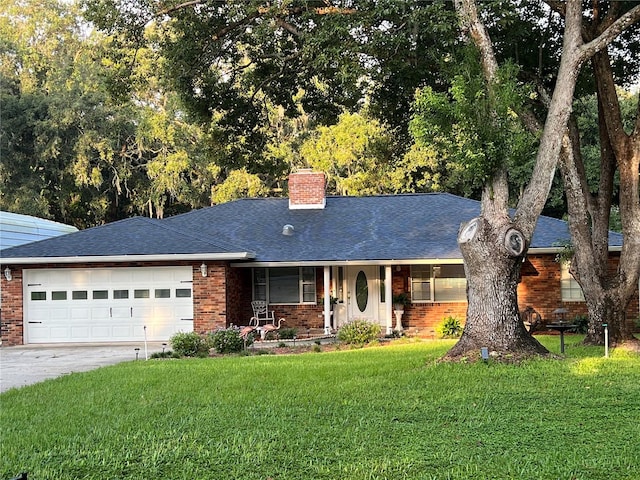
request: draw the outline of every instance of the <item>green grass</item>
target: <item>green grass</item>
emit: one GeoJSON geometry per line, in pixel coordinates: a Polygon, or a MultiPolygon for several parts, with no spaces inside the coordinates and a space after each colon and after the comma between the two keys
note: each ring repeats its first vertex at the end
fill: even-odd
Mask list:
{"type": "MultiPolygon", "coordinates": [[[[566,360],[533,360],[520,365],[478,364],[441,364],[435,362],[455,341],[395,344],[387,347],[285,356],[270,355],[206,359],[138,361],[71,375],[0,395],[0,478],[9,478],[21,471],[29,471],[29,480],[52,479],[583,479],[640,479],[640,358],[617,351],[607,360],[599,348],[577,347],[574,335],[567,340],[566,360]]],[[[540,337],[550,350],[558,352],[558,337],[540,337]]]]}

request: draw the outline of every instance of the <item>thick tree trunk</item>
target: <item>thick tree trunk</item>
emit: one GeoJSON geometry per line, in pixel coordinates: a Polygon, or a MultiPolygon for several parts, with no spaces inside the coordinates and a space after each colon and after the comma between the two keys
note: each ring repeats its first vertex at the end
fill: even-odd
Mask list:
{"type": "Polygon", "coordinates": [[[507,217],[494,224],[481,216],[462,227],[459,238],[459,242],[465,262],[465,274],[467,278],[468,298],[467,320],[462,336],[456,345],[446,354],[445,359],[456,360],[462,357],[475,358],[479,357],[481,348],[487,347],[492,356],[507,360],[512,356],[517,359],[535,355],[544,355],[549,353],[526,329],[519,315],[517,296],[517,286],[525,248],[524,244],[518,246],[518,234],[507,217]]]}
{"type": "Polygon", "coordinates": [[[604,329],[603,325],[607,324],[609,343],[612,347],[630,341],[636,341],[626,321],[625,308],[628,301],[624,303],[620,296],[610,290],[604,291],[596,298],[587,297],[587,304],[590,317],[587,334],[583,343],[590,345],[604,345],[604,329]]]}

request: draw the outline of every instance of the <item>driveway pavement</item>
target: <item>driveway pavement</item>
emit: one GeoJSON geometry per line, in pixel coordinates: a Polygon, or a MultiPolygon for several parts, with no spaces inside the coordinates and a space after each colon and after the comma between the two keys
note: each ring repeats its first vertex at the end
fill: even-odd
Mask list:
{"type": "MultiPolygon", "coordinates": [[[[125,361],[136,360],[136,352],[140,361],[145,359],[144,341],[138,343],[97,344],[32,345],[9,347],[4,346],[0,347],[0,392],[4,392],[12,388],[17,388],[76,372],[82,372],[125,361]],[[137,353],[136,348],[140,349],[137,353]]],[[[162,344],[148,342],[146,351],[149,356],[153,353],[162,351],[162,344]]]]}

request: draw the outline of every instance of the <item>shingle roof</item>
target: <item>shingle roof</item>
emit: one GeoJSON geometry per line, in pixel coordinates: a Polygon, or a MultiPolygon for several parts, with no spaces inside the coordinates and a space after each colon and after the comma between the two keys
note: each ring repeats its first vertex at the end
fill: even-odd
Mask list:
{"type": "Polygon", "coordinates": [[[225,253],[235,251],[214,241],[195,235],[191,232],[176,230],[162,221],[141,217],[135,217],[53,238],[3,250],[2,258],[29,257],[115,256],[124,255],[171,255],[201,253],[205,252],[216,253],[225,253]]]}
{"type": "MultiPolygon", "coordinates": [[[[289,262],[446,259],[462,258],[456,242],[459,225],[480,214],[480,202],[444,193],[361,197],[327,197],[326,208],[314,210],[289,210],[287,198],[243,199],[198,210],[161,220],[154,220],[138,217],[3,251],[5,257],[92,255],[135,255],[253,252],[257,262],[289,262]],[[282,235],[283,225],[294,226],[293,236],[282,235]]],[[[548,217],[540,217],[531,248],[551,248],[570,239],[566,222],[548,217]]],[[[621,245],[621,235],[612,234],[612,245],[621,245]]]]}

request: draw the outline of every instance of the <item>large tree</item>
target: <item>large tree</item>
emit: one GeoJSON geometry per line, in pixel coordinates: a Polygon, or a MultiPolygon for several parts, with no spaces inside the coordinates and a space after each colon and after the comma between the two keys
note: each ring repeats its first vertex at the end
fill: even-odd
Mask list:
{"type": "MultiPolygon", "coordinates": [[[[632,125],[625,126],[622,104],[615,80],[624,83],[625,79],[616,78],[615,65],[627,61],[628,75],[637,72],[637,55],[625,58],[627,50],[620,51],[603,49],[593,56],[591,63],[597,95],[600,162],[597,191],[590,191],[587,172],[581,149],[580,132],[577,122],[572,122],[567,143],[562,155],[561,168],[565,185],[574,252],[571,264],[571,272],[582,287],[589,312],[589,325],[585,343],[603,343],[603,323],[608,324],[611,342],[615,344],[636,340],[624,313],[632,298],[637,294],[640,266],[640,101],[632,125]],[[609,263],[608,244],[610,217],[613,199],[618,197],[620,218],[624,241],[616,268],[609,263]],[[615,175],[619,174],[619,190],[616,195],[615,175]]],[[[620,2],[594,9],[591,20],[581,31],[586,41],[597,37],[600,33],[634,6],[620,2]]],[[[638,45],[639,32],[635,32],[635,36],[626,39],[625,45],[638,45]]]]}
{"type": "MultiPolygon", "coordinates": [[[[458,240],[465,262],[465,271],[468,282],[468,302],[467,321],[461,340],[446,354],[449,359],[477,353],[482,346],[502,354],[517,353],[525,355],[546,353],[546,349],[526,331],[519,315],[517,301],[517,286],[522,260],[549,192],[565,136],[578,75],[583,63],[605,48],[623,31],[640,18],[640,6],[629,11],[609,25],[586,43],[582,36],[583,14],[581,0],[568,0],[566,4],[561,59],[540,142],[531,179],[521,196],[514,214],[508,214],[509,194],[506,165],[500,162],[492,166],[483,188],[480,215],[462,227],[458,240]]],[[[487,97],[498,105],[500,96],[499,67],[492,40],[473,0],[457,0],[455,4],[460,16],[463,29],[478,50],[487,88],[487,97]]],[[[499,119],[499,111],[494,108],[488,115],[499,119]]],[[[525,122],[532,121],[521,111],[521,117],[525,122]]]]}

